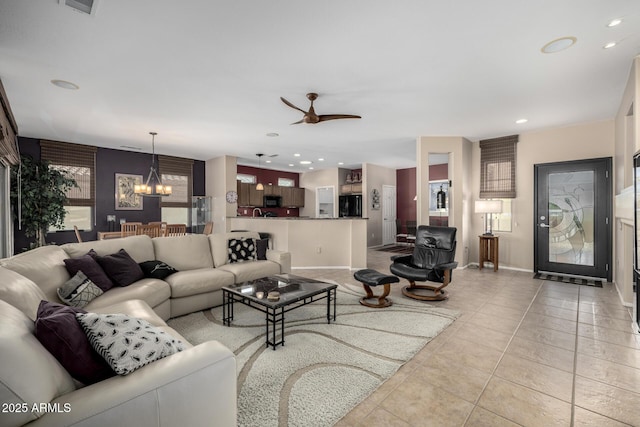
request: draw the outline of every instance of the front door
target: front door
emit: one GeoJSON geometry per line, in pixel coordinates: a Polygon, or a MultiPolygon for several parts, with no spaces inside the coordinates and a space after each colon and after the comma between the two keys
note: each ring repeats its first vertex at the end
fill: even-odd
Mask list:
{"type": "Polygon", "coordinates": [[[601,158],[557,163],[539,164],[534,166],[534,187],[536,198],[534,204],[535,223],[534,242],[534,271],[589,277],[604,278],[611,282],[611,215],[612,211],[611,158],[601,158]]]}

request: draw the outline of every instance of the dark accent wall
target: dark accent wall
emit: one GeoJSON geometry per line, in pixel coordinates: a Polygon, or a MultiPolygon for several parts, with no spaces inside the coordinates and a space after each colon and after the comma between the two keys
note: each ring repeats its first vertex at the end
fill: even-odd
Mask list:
{"type": "MultiPolygon", "coordinates": [[[[143,210],[131,211],[115,210],[115,173],[121,173],[143,175],[143,181],[147,179],[151,163],[151,154],[121,150],[103,148],[99,147],[96,154],[96,193],[95,226],[93,230],[80,232],[84,241],[96,240],[98,231],[108,231],[107,215],[116,215],[117,228],[121,219],[144,222],[157,221],[161,220],[160,198],[145,198],[143,204],[143,210]]],[[[205,195],[205,161],[194,160],[193,171],[193,195],[205,195]]],[[[19,145],[21,154],[31,156],[35,159],[40,159],[40,148],[39,139],[19,137],[19,145]]],[[[61,231],[47,234],[46,242],[61,244],[76,241],[74,231],[61,231]]],[[[17,230],[17,222],[14,227],[15,233],[14,243],[15,252],[21,252],[23,248],[28,247],[31,239],[27,239],[22,231],[17,230]]]]}
{"type": "MultiPolygon", "coordinates": [[[[397,189],[396,193],[397,201],[397,218],[401,220],[404,228],[407,220],[415,221],[417,217],[417,202],[413,200],[417,193],[416,172],[416,168],[409,168],[405,169],[400,169],[396,170],[396,181],[397,189]]],[[[429,180],[437,180],[448,179],[448,164],[431,165],[429,168],[429,180]]],[[[447,225],[445,224],[431,224],[434,225],[447,225]]]]}
{"type": "MultiPolygon", "coordinates": [[[[278,178],[284,178],[293,179],[296,187],[299,185],[299,175],[298,173],[259,168],[247,166],[239,165],[237,167],[237,173],[242,174],[255,175],[258,182],[264,185],[278,185],[278,178]]],[[[279,217],[283,217],[287,216],[292,217],[299,217],[299,208],[259,208],[263,213],[267,212],[271,212],[275,214],[279,217]]],[[[252,216],[253,211],[249,208],[240,208],[236,209],[239,216],[252,216]]]]}

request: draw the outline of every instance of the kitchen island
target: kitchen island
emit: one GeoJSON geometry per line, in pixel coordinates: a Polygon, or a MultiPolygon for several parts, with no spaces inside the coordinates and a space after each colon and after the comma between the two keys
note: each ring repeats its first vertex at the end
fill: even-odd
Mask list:
{"type": "Polygon", "coordinates": [[[367,227],[366,218],[316,218],[294,217],[228,217],[227,222],[228,231],[237,230],[247,230],[271,234],[271,249],[291,252],[291,268],[338,268],[361,269],[367,267],[367,227]]]}

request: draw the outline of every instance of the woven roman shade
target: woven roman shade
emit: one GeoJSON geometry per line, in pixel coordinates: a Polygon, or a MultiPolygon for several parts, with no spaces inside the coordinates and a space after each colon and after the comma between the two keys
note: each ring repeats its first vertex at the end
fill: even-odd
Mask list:
{"type": "Polygon", "coordinates": [[[484,140],[479,141],[481,154],[480,165],[480,199],[489,199],[512,198],[516,198],[516,145],[519,139],[517,135],[503,137],[484,140]]]}
{"type": "Polygon", "coordinates": [[[190,208],[192,203],[193,185],[193,160],[168,156],[158,155],[159,173],[163,184],[172,186],[172,195],[161,197],[160,207],[181,207],[190,208]]]}
{"type": "Polygon", "coordinates": [[[18,129],[7,98],[2,82],[0,80],[0,160],[10,165],[17,165],[20,161],[20,157],[17,142],[18,129]]]}
{"type": "Polygon", "coordinates": [[[75,144],[42,140],[40,141],[41,153],[41,159],[49,162],[50,166],[64,172],[67,176],[76,180],[79,188],[72,188],[67,191],[67,200],[66,205],[71,206],[89,206],[93,207],[95,204],[95,160],[97,147],[75,144]]]}

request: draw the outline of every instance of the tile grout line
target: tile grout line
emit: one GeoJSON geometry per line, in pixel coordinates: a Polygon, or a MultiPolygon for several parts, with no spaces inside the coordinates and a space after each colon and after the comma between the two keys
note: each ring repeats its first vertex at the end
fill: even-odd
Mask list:
{"type": "MultiPolygon", "coordinates": [[[[507,350],[518,331],[521,325],[542,288],[544,281],[541,282],[536,292],[531,299],[530,303],[525,310],[519,322],[511,336],[500,357],[496,363],[489,377],[485,383],[481,391],[476,399],[474,403],[474,408],[478,407],[478,403],[485,391],[489,383],[494,376],[497,369],[505,355],[507,350]]],[[[473,409],[467,416],[463,424],[461,425],[465,426],[469,420],[473,411],[473,409]]],[[[495,414],[503,418],[504,418],[501,414],[495,414]]],[[[517,424],[514,420],[508,420],[510,421],[517,424]]],[[[490,412],[488,409],[482,408],[490,412]]]]}

